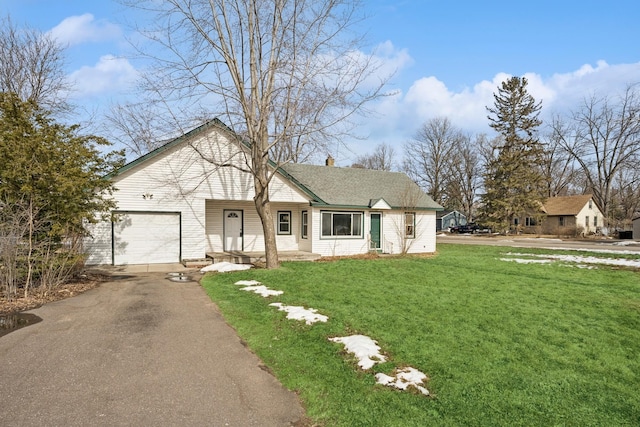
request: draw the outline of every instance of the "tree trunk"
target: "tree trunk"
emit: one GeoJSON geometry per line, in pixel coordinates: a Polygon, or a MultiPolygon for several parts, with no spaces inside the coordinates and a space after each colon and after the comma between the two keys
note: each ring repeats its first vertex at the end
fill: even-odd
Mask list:
{"type": "Polygon", "coordinates": [[[273,215],[271,209],[268,187],[268,169],[267,162],[265,161],[260,163],[260,167],[255,168],[254,181],[255,195],[254,200],[255,206],[262,223],[265,246],[266,269],[275,269],[279,267],[279,262],[277,250],[276,237],[273,215]]]}
{"type": "Polygon", "coordinates": [[[257,193],[254,199],[257,212],[260,218],[264,232],[265,246],[266,268],[269,269],[274,269],[279,267],[279,262],[277,250],[275,227],[269,199],[265,192],[257,193]]]}

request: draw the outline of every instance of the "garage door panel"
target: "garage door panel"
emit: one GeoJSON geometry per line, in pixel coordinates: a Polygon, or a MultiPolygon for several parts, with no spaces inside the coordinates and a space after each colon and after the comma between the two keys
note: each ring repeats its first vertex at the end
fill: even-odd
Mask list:
{"type": "Polygon", "coordinates": [[[123,213],[118,215],[118,220],[114,225],[114,264],[118,265],[127,264],[170,263],[180,261],[180,215],[175,213],[123,213]]]}

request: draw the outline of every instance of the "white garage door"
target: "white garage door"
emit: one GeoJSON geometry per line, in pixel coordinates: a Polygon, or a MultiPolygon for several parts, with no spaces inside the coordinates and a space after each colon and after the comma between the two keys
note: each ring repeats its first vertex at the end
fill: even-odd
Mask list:
{"type": "Polygon", "coordinates": [[[166,263],[180,262],[180,213],[134,213],[128,212],[126,213],[117,213],[118,220],[113,224],[114,252],[114,265],[133,264],[166,263]]]}

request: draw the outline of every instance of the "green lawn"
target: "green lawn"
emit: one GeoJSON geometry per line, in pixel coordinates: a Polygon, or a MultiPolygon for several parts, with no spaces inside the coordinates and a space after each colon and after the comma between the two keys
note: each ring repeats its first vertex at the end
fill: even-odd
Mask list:
{"type": "Polygon", "coordinates": [[[440,244],[434,257],[415,257],[285,263],[278,271],[258,270],[208,275],[201,281],[228,321],[286,387],[299,393],[311,420],[325,426],[514,426],[613,426],[640,426],[640,272],[603,266],[596,269],[571,268],[561,264],[520,264],[498,260],[510,252],[553,253],[543,250],[440,244]],[[364,334],[376,340],[389,360],[366,372],[357,370],[355,359],[344,352],[342,345],[327,341],[328,337],[364,334]],[[429,375],[427,386],[434,397],[389,388],[375,383],[374,372],[390,372],[396,367],[411,366],[429,375]],[[267,305],[272,302],[311,307],[330,317],[328,322],[309,325],[285,318],[287,314],[267,305]],[[283,295],[266,298],[240,290],[234,283],[239,280],[258,280],[270,288],[284,291],[283,295]]]}

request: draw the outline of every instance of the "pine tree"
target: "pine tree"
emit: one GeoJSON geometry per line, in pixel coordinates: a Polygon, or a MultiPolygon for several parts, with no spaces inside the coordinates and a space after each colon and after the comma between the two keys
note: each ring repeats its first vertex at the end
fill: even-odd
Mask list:
{"type": "Polygon", "coordinates": [[[482,205],[480,209],[480,215],[484,222],[496,230],[507,233],[516,218],[529,214],[538,213],[545,199],[546,178],[543,173],[544,147],[538,138],[537,129],[543,122],[538,118],[542,103],[536,101],[527,91],[527,80],[523,77],[512,77],[502,83],[494,97],[494,108],[488,107],[490,126],[500,134],[494,141],[493,149],[494,155],[489,159],[484,176],[485,193],[482,197],[482,205]]]}

